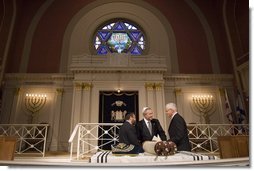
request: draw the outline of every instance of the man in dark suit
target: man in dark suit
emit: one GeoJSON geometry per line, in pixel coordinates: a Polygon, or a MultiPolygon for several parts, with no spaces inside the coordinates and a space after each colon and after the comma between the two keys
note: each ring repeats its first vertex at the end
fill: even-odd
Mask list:
{"type": "Polygon", "coordinates": [[[177,151],[191,151],[191,147],[188,136],[188,132],[186,123],[182,116],[178,113],[177,112],[177,108],[175,104],[173,103],[168,103],[166,106],[166,113],[171,120],[168,130],[168,132],[170,139],[167,141],[171,141],[175,143],[177,147],[177,151]]]}
{"type": "Polygon", "coordinates": [[[149,107],[144,107],[142,112],[144,117],[143,119],[138,122],[136,126],[138,138],[142,144],[145,141],[150,141],[152,140],[154,136],[158,136],[159,135],[161,140],[164,141],[166,141],[167,138],[166,137],[165,132],[161,126],[161,125],[158,119],[154,119],[153,112],[151,108],[149,107]]]}
{"type": "Polygon", "coordinates": [[[136,117],[134,113],[128,113],[130,114],[126,114],[125,118],[125,122],[123,124],[120,128],[119,133],[119,143],[123,143],[129,145],[131,144],[135,146],[135,150],[136,150],[140,153],[144,152],[143,151],[143,150],[140,143],[139,142],[134,124],[136,123],[136,117]]]}

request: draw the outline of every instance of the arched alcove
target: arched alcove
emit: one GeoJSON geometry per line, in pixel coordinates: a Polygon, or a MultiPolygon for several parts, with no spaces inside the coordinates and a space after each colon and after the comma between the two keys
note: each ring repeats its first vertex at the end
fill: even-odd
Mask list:
{"type": "Polygon", "coordinates": [[[70,67],[71,63],[73,57],[78,56],[91,56],[91,47],[93,44],[93,35],[98,26],[104,22],[116,18],[125,18],[130,20],[140,25],[144,30],[147,36],[148,48],[147,55],[150,55],[163,57],[166,59],[167,71],[169,73],[178,71],[178,66],[175,41],[173,32],[170,25],[164,17],[159,17],[158,14],[161,15],[158,11],[143,1],[144,5],[139,4],[135,4],[135,2],[129,2],[125,1],[119,2],[112,2],[104,3],[96,1],[83,8],[73,17],[68,26],[65,33],[63,41],[61,60],[61,72],[66,72],[70,71],[70,67]]]}

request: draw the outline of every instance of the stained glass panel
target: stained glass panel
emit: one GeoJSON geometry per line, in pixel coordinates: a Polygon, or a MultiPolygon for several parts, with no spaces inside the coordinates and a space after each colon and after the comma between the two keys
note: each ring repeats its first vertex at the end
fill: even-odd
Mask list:
{"type": "Polygon", "coordinates": [[[107,48],[104,46],[100,46],[99,50],[97,51],[99,55],[103,55],[107,54],[107,48]]]}
{"type": "Polygon", "coordinates": [[[108,41],[107,40],[107,44],[109,48],[111,51],[112,52],[122,53],[123,52],[127,52],[127,51],[131,45],[132,42],[127,33],[113,33],[110,37],[108,41]]]}
{"type": "Polygon", "coordinates": [[[98,32],[100,36],[103,41],[106,41],[107,38],[110,33],[109,31],[100,31],[98,32]]]}
{"type": "Polygon", "coordinates": [[[136,55],[140,55],[141,53],[138,47],[136,46],[132,49],[131,54],[136,55]]]}
{"type": "Polygon", "coordinates": [[[125,28],[123,24],[121,23],[123,22],[118,22],[114,28],[114,30],[123,31],[125,30],[125,28]]]}
{"type": "Polygon", "coordinates": [[[109,53],[129,53],[133,55],[140,55],[142,54],[144,49],[145,49],[145,40],[144,35],[140,28],[131,24],[130,23],[125,21],[120,20],[118,21],[109,23],[104,25],[98,29],[94,39],[94,47],[96,51],[96,54],[101,55],[105,55],[109,53]]]}
{"type": "Polygon", "coordinates": [[[141,32],[139,31],[133,31],[130,33],[132,37],[135,41],[137,41],[139,36],[140,36],[141,32]]]}

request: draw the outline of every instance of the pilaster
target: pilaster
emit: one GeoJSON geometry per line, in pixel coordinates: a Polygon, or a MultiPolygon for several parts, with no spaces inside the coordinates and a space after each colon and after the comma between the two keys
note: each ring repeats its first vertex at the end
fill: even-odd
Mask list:
{"type": "Polygon", "coordinates": [[[155,83],[154,85],[156,101],[156,109],[155,114],[158,116],[154,116],[159,120],[161,124],[165,131],[166,125],[166,121],[165,106],[164,89],[163,83],[155,83]]]}
{"type": "Polygon", "coordinates": [[[19,110],[19,106],[21,106],[22,105],[20,101],[20,95],[22,90],[20,89],[22,88],[17,87],[19,88],[15,88],[13,91],[13,95],[14,94],[12,103],[11,114],[9,121],[9,123],[17,123],[16,118],[18,108],[19,110]]]}
{"type": "MultiPolygon", "coordinates": [[[[184,99],[183,98],[182,89],[180,88],[175,88],[174,91],[175,93],[176,105],[179,106],[182,104],[184,104],[184,99]]],[[[184,113],[184,112],[182,107],[178,107],[177,109],[179,113],[183,115],[184,113]]]]}
{"type": "Polygon", "coordinates": [[[91,109],[90,111],[91,103],[91,94],[92,84],[90,83],[82,83],[82,110],[80,114],[80,122],[87,123],[91,122],[90,121],[91,109]]]}
{"type": "Polygon", "coordinates": [[[59,134],[60,122],[61,110],[62,102],[62,98],[64,91],[64,89],[62,88],[57,88],[55,93],[55,97],[54,106],[55,106],[54,111],[54,115],[52,123],[52,130],[53,128],[52,135],[52,140],[50,146],[50,151],[56,151],[60,148],[58,146],[59,134]]]}
{"type": "Polygon", "coordinates": [[[154,90],[154,83],[145,83],[146,92],[147,96],[147,106],[153,109],[154,111],[155,105],[154,90]]]}

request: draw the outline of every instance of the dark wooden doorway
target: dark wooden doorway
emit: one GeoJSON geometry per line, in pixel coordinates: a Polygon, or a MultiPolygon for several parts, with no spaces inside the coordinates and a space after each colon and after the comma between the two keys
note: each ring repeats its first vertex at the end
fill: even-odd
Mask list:
{"type": "MultiPolygon", "coordinates": [[[[139,120],[139,116],[138,111],[139,111],[138,106],[138,91],[123,91],[119,93],[115,91],[100,91],[100,95],[99,104],[100,105],[99,112],[99,123],[122,123],[124,122],[124,118],[127,113],[134,112],[136,115],[137,122],[139,120]]],[[[104,130],[108,130],[111,126],[104,126],[102,131],[100,128],[99,133],[99,137],[103,136],[103,139],[110,139],[113,133],[112,131],[108,131],[108,134],[106,134],[102,135],[104,130]]],[[[105,145],[101,148],[107,150],[111,150],[111,145],[117,142],[106,143],[110,140],[99,140],[99,145],[107,143],[107,145],[105,145]]]]}

